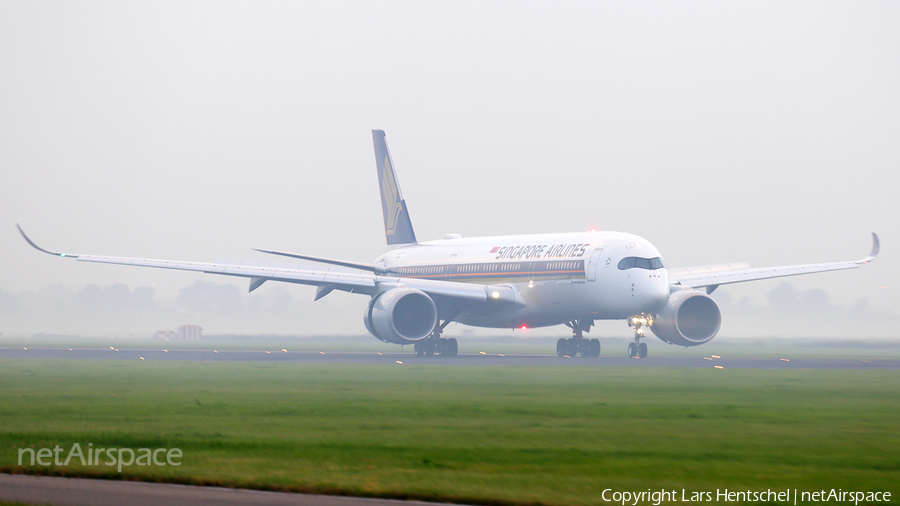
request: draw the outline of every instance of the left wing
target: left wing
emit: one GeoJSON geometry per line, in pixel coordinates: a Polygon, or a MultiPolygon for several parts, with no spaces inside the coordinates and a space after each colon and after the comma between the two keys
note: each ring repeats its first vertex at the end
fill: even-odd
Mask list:
{"type": "Polygon", "coordinates": [[[706,287],[709,293],[720,285],[781,277],[857,268],[874,260],[880,252],[880,242],[877,234],[872,233],[873,243],[870,255],[863,259],[854,261],[800,265],[751,269],[747,263],[702,266],[669,270],[669,276],[670,284],[697,288],[706,287]]]}
{"type": "MultiPolygon", "coordinates": [[[[522,301],[514,288],[506,285],[482,285],[436,280],[402,278],[382,276],[371,272],[354,272],[330,270],[312,270],[223,263],[209,263],[60,253],[44,249],[35,244],[17,224],[18,230],[29,244],[40,251],[52,255],[87,262],[162,268],[250,278],[250,288],[251,292],[268,280],[318,286],[316,300],[335,290],[371,295],[398,286],[405,286],[418,289],[432,296],[493,305],[518,304],[522,301]]],[[[347,267],[351,266],[361,268],[365,265],[297,255],[289,255],[299,258],[322,261],[347,267]]]]}

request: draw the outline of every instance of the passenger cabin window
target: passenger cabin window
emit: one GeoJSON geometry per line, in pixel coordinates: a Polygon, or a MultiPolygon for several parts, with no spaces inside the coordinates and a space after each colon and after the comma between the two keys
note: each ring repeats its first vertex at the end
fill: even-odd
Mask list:
{"type": "Polygon", "coordinates": [[[625,257],[618,264],[618,269],[625,270],[633,268],[637,268],[651,270],[659,269],[664,267],[661,257],[650,258],[630,257],[625,257]]]}

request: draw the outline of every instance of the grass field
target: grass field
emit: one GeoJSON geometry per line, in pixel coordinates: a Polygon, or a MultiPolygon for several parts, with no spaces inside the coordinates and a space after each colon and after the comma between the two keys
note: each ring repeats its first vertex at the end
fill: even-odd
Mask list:
{"type": "MultiPolygon", "coordinates": [[[[182,466],[125,467],[122,478],[213,484],[269,489],[485,503],[598,504],[603,489],[640,491],[666,489],[697,491],[769,489],[888,491],[900,498],[900,375],[895,371],[764,370],[573,367],[504,367],[341,365],[275,363],[0,360],[0,468],[15,470],[18,448],[71,447],[73,443],[111,448],[181,448],[182,466]]],[[[75,460],[68,467],[29,467],[29,471],[88,476],[117,476],[116,470],[103,466],[83,466],[75,460]]]]}

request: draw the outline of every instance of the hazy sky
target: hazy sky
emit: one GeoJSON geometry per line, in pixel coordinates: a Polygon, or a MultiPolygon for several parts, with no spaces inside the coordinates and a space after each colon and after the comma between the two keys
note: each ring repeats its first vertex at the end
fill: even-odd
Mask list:
{"type": "MultiPolygon", "coordinates": [[[[35,292],[57,283],[74,294],[89,284],[153,288],[156,297],[175,300],[198,280],[246,287],[246,281],[205,275],[65,261],[35,252],[16,233],[17,221],[41,246],[76,253],[210,261],[217,257],[266,259],[250,247],[270,248],[368,262],[385,250],[370,129],[384,128],[418,238],[426,241],[453,232],[468,236],[604,229],[634,232],[656,244],[670,267],[743,260],[761,266],[858,259],[868,254],[872,230],[881,234],[883,251],[877,262],[862,269],[791,279],[798,291],[822,290],[832,303],[850,306],[865,298],[872,311],[897,313],[900,306],[900,203],[900,3],[892,2],[211,2],[3,2],[0,8],[0,292],[35,292]]],[[[366,298],[340,295],[313,304],[311,287],[269,285],[245,297],[287,295],[313,332],[363,330],[361,317],[366,298]]],[[[778,280],[721,288],[731,300],[767,304],[778,280]]]]}

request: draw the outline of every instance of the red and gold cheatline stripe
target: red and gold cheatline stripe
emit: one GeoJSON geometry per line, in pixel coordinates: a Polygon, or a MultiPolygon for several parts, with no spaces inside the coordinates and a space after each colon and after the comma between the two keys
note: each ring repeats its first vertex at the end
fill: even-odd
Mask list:
{"type": "Polygon", "coordinates": [[[568,271],[537,271],[533,272],[529,271],[501,272],[474,273],[454,274],[445,273],[441,274],[404,275],[397,273],[400,277],[420,279],[444,277],[463,278],[469,277],[490,276],[496,277],[505,276],[530,277],[536,275],[545,275],[584,274],[584,270],[572,270],[568,271]]]}

